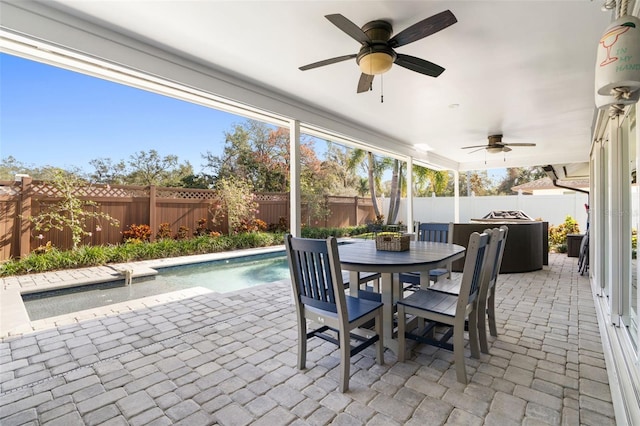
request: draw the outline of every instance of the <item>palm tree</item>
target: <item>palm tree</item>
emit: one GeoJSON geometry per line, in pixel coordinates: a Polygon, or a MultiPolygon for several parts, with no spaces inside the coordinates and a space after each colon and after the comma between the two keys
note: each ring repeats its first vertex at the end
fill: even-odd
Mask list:
{"type": "Polygon", "coordinates": [[[369,191],[376,217],[381,217],[381,213],[376,196],[377,191],[376,190],[380,185],[380,174],[378,173],[380,169],[372,152],[359,149],[354,149],[352,152],[348,162],[348,170],[354,170],[360,165],[367,171],[368,177],[369,191]]]}

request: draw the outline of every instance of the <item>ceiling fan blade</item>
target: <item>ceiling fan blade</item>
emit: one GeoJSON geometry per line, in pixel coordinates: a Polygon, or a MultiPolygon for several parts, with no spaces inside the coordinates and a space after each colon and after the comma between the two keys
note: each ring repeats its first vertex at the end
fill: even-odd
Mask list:
{"type": "Polygon", "coordinates": [[[536,146],[536,144],[534,143],[505,143],[502,145],[507,146],[536,146]]]}
{"type": "Polygon", "coordinates": [[[331,14],[329,15],[325,15],[325,18],[331,22],[341,30],[354,39],[360,43],[364,45],[371,43],[371,39],[362,31],[362,29],[341,14],[331,14]]]}
{"type": "Polygon", "coordinates": [[[456,18],[450,10],[446,10],[423,20],[409,27],[397,34],[389,40],[388,45],[393,48],[402,46],[421,39],[437,32],[457,22],[456,18]]]}
{"type": "Polygon", "coordinates": [[[360,79],[359,80],[357,89],[357,93],[361,93],[369,91],[374,78],[374,75],[364,74],[366,73],[361,73],[360,79]]]}
{"type": "Polygon", "coordinates": [[[351,55],[346,55],[338,57],[328,59],[303,66],[299,67],[300,70],[303,71],[324,66],[352,59],[357,57],[357,54],[349,54],[351,55]]]}
{"type": "Polygon", "coordinates": [[[428,61],[415,57],[407,55],[401,54],[397,54],[396,60],[393,62],[396,64],[403,67],[408,69],[428,76],[437,77],[446,69],[438,65],[428,61]]]}
{"type": "MultiPolygon", "coordinates": [[[[486,146],[483,146],[483,147],[473,150],[475,151],[470,151],[469,154],[472,154],[476,152],[481,151],[484,149],[486,149],[486,146]]],[[[468,147],[466,148],[470,148],[472,147],[468,147]]]]}
{"type": "Polygon", "coordinates": [[[503,152],[508,152],[512,151],[512,149],[506,146],[505,145],[502,149],[503,152]]]}

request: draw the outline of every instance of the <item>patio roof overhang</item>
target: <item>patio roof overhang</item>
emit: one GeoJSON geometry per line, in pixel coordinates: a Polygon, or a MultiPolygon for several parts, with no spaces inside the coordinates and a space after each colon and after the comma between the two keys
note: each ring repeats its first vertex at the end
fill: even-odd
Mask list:
{"type": "Polygon", "coordinates": [[[498,2],[404,2],[390,10],[391,1],[367,2],[366,9],[356,2],[252,2],[250,12],[246,2],[177,2],[123,2],[111,3],[66,1],[28,2],[10,0],[0,3],[1,50],[65,67],[281,125],[295,119],[300,123],[302,132],[370,149],[398,158],[412,158],[414,164],[454,170],[585,162],[588,158],[594,112],[593,97],[594,62],[598,38],[611,17],[592,2],[519,2],[517,6],[498,2]],[[384,78],[385,103],[381,105],[376,94],[355,94],[356,73],[346,63],[306,74],[297,69],[298,65],[354,47],[352,41],[321,16],[331,11],[341,13],[358,23],[386,16],[400,31],[419,17],[426,17],[448,7],[460,22],[405,49],[406,53],[440,62],[448,69],[438,80],[398,68],[384,78]],[[499,155],[462,151],[461,146],[483,144],[488,134],[501,132],[509,142],[534,142],[538,146],[499,155]],[[429,151],[415,149],[418,144],[429,145],[429,151]]]}

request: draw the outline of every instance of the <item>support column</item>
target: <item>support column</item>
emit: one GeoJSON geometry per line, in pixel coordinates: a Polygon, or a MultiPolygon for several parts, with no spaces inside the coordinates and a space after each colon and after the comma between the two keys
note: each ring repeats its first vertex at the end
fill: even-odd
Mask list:
{"type": "Polygon", "coordinates": [[[32,214],[32,192],[31,190],[32,178],[28,176],[23,176],[21,179],[21,186],[19,210],[16,221],[19,223],[19,230],[20,234],[18,252],[20,256],[25,256],[30,253],[31,235],[31,222],[29,219],[32,214]]]}
{"type": "Polygon", "coordinates": [[[412,177],[413,173],[413,158],[408,156],[407,161],[406,184],[407,185],[406,200],[406,219],[407,231],[413,230],[413,222],[414,218],[413,211],[414,206],[413,201],[413,181],[412,177]]]}
{"type": "Polygon", "coordinates": [[[454,178],[454,223],[459,223],[460,219],[460,206],[459,183],[459,173],[457,170],[453,170],[454,178]]]}
{"type": "Polygon", "coordinates": [[[158,232],[157,214],[156,186],[152,184],[149,188],[149,225],[151,230],[150,241],[155,241],[155,234],[158,232]]]}
{"type": "Polygon", "coordinates": [[[300,157],[300,123],[297,119],[290,121],[290,201],[289,205],[290,211],[290,233],[295,237],[301,236],[301,200],[300,177],[301,160],[300,157]]]}
{"type": "Polygon", "coordinates": [[[611,212],[609,222],[609,233],[610,237],[609,241],[610,265],[608,272],[609,290],[611,309],[611,319],[612,323],[618,326],[620,325],[620,318],[623,312],[621,293],[621,284],[623,273],[621,269],[622,243],[623,238],[622,233],[623,214],[622,207],[622,196],[621,192],[622,186],[620,171],[623,159],[622,150],[622,143],[623,137],[620,126],[621,120],[620,116],[614,116],[612,120],[609,137],[610,143],[609,168],[608,166],[610,188],[609,195],[609,204],[611,212]]]}

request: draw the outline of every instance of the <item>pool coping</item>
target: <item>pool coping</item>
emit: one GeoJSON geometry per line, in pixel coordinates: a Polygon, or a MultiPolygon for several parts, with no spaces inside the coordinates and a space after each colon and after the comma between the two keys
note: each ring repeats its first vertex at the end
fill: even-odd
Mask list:
{"type": "Polygon", "coordinates": [[[273,246],[214,253],[139,261],[76,269],[15,276],[0,278],[0,338],[27,333],[57,326],[63,323],[77,322],[83,319],[113,314],[123,310],[130,310],[195,296],[204,292],[214,292],[200,287],[161,294],[63,315],[34,321],[29,318],[22,299],[22,294],[41,292],[52,290],[101,283],[126,278],[127,271],[131,271],[132,278],[154,275],[158,273],[157,269],[256,255],[280,252],[284,252],[284,245],[273,246]]]}

